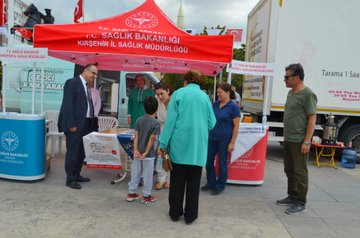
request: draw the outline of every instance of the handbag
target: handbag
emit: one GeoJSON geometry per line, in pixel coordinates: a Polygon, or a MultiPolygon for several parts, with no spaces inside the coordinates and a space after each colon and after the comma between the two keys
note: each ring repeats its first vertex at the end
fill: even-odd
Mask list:
{"type": "Polygon", "coordinates": [[[155,171],[159,173],[162,171],[163,171],[163,158],[162,160],[161,154],[159,154],[156,159],[155,166],[155,171]]]}
{"type": "Polygon", "coordinates": [[[172,170],[173,168],[170,157],[167,151],[166,150],[162,150],[161,152],[161,156],[163,161],[163,169],[167,172],[172,170]]]}

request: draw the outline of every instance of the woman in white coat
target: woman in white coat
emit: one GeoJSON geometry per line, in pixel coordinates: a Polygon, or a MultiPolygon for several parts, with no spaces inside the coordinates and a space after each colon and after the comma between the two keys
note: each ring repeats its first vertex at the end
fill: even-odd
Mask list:
{"type": "MultiPolygon", "coordinates": [[[[156,97],[158,101],[159,105],[158,104],[157,119],[159,120],[160,124],[160,129],[162,133],[162,131],[164,127],[165,121],[167,114],[167,107],[170,100],[170,97],[173,91],[171,87],[166,83],[166,82],[162,81],[155,85],[155,89],[156,97]]],[[[168,189],[170,186],[170,171],[166,172],[162,167],[162,164],[161,166],[157,166],[157,182],[154,188],[157,190],[164,188],[168,189]]]]}

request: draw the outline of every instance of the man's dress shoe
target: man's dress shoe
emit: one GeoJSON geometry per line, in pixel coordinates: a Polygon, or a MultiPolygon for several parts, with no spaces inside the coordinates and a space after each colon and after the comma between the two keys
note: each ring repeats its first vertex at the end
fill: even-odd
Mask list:
{"type": "Polygon", "coordinates": [[[77,182],[90,182],[90,178],[86,178],[81,176],[78,176],[77,182]]]}
{"type": "Polygon", "coordinates": [[[81,185],[78,183],[74,181],[67,181],[66,184],[67,186],[73,189],[81,189],[81,185]]]}

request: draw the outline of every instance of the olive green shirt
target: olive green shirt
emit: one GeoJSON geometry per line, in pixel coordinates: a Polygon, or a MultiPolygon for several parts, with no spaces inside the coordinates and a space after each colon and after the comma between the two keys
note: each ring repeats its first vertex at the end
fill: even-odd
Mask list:
{"type": "Polygon", "coordinates": [[[301,142],[304,140],[306,133],[309,115],[316,114],[317,98],[310,88],[306,87],[295,95],[291,89],[288,94],[285,106],[284,119],[284,140],[291,142],[301,142]]]}

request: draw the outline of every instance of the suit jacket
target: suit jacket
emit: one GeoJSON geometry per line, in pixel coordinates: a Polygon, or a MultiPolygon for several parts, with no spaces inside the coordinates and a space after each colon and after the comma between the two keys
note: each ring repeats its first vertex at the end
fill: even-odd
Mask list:
{"type": "Polygon", "coordinates": [[[85,124],[86,116],[88,108],[87,96],[83,85],[79,76],[75,77],[76,78],[69,79],[65,82],[64,89],[63,99],[59,115],[58,124],[59,131],[64,131],[64,133],[70,132],[68,128],[77,127],[77,130],[82,130],[85,124]]]}

